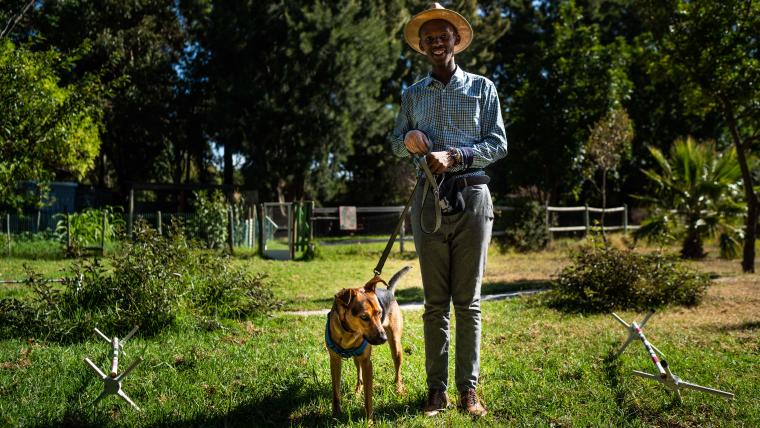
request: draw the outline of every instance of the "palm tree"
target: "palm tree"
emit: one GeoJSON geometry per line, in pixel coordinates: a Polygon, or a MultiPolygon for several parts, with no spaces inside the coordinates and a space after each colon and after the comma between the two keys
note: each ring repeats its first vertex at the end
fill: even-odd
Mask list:
{"type": "Polygon", "coordinates": [[[717,151],[714,142],[697,143],[691,138],[676,140],[671,148],[669,160],[656,148],[648,148],[660,170],[642,170],[655,187],[653,196],[637,196],[637,198],[651,203],[654,209],[651,215],[634,234],[635,238],[663,236],[674,239],[682,239],[681,257],[693,259],[704,257],[703,238],[718,236],[722,257],[735,257],[743,236],[740,220],[746,213],[745,203],[741,202],[741,172],[734,147],[722,152],[717,151]]]}

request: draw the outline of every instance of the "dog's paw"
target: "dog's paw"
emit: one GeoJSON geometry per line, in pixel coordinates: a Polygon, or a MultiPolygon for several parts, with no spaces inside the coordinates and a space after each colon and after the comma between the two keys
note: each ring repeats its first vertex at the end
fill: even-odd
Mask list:
{"type": "Polygon", "coordinates": [[[401,396],[406,396],[407,391],[404,385],[400,383],[396,385],[396,393],[401,396]]]}

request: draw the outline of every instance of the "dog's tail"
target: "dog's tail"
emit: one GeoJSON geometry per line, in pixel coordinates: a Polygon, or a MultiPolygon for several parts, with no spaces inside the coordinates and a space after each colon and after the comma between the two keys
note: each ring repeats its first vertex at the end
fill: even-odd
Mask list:
{"type": "Polygon", "coordinates": [[[395,287],[397,283],[412,267],[413,266],[406,266],[399,271],[395,274],[393,276],[390,280],[389,282],[388,289],[394,296],[395,294],[395,287]]]}

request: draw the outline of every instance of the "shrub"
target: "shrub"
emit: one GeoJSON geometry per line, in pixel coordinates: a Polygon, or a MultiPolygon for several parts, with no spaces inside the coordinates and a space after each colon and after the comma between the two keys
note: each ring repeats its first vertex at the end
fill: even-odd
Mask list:
{"type": "Polygon", "coordinates": [[[659,252],[651,254],[639,254],[629,250],[622,250],[612,247],[584,246],[572,256],[572,264],[561,271],[555,283],[555,288],[549,293],[548,301],[551,306],[568,311],[593,312],[607,312],[615,309],[632,310],[647,310],[670,304],[692,306],[700,302],[710,281],[707,275],[687,267],[677,257],[665,255],[659,252]]]}
{"type": "Polygon", "coordinates": [[[29,271],[27,284],[35,290],[33,299],[5,299],[0,302],[0,338],[13,337],[36,337],[41,339],[65,342],[80,340],[91,336],[93,326],[110,333],[126,332],[138,324],[143,335],[155,335],[173,324],[180,311],[185,308],[216,317],[242,318],[266,314],[280,306],[262,276],[253,276],[230,268],[229,259],[193,250],[184,238],[184,233],[175,222],[166,236],[161,236],[144,222],[137,222],[135,230],[135,241],[126,245],[122,254],[111,256],[112,273],[105,269],[98,259],[73,262],[72,275],[65,279],[62,289],[45,282],[36,273],[29,271]]]}
{"type": "MultiPolygon", "coordinates": [[[[104,212],[106,217],[105,240],[107,242],[114,241],[120,233],[124,231],[125,225],[125,220],[120,208],[108,207],[100,209],[89,208],[77,213],[73,213],[69,214],[69,221],[72,245],[79,247],[96,245],[100,244],[103,232],[103,225],[102,227],[104,212]]],[[[65,214],[56,214],[57,221],[55,229],[55,234],[60,242],[67,243],[67,235],[66,218],[65,214]]]]}
{"type": "Polygon", "coordinates": [[[507,214],[505,221],[506,225],[500,226],[504,228],[504,234],[496,237],[496,240],[502,250],[513,248],[519,252],[523,252],[538,251],[545,248],[549,240],[549,232],[545,222],[545,209],[537,201],[526,199],[518,199],[515,203],[515,210],[507,214]]]}
{"type": "Polygon", "coordinates": [[[262,274],[253,275],[241,269],[230,268],[228,264],[205,264],[202,274],[197,277],[198,286],[193,290],[191,300],[195,308],[203,315],[226,318],[243,319],[265,314],[282,306],[282,302],[276,300],[273,293],[265,281],[266,276],[262,274]]]}
{"type": "Polygon", "coordinates": [[[200,191],[194,194],[196,198],[194,205],[195,213],[188,223],[188,231],[190,235],[204,243],[205,247],[211,249],[222,248],[227,238],[228,206],[224,194],[220,191],[215,191],[210,194],[204,191],[200,191]]]}

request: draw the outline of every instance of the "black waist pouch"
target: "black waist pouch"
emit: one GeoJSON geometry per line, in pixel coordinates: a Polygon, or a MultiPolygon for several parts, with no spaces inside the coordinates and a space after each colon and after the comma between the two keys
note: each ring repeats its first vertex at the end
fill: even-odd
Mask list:
{"type": "Polygon", "coordinates": [[[466,202],[462,192],[467,186],[482,184],[488,184],[491,178],[486,175],[466,176],[468,177],[455,176],[445,179],[441,185],[439,195],[439,203],[442,215],[453,215],[462,212],[466,209],[466,202]]]}

